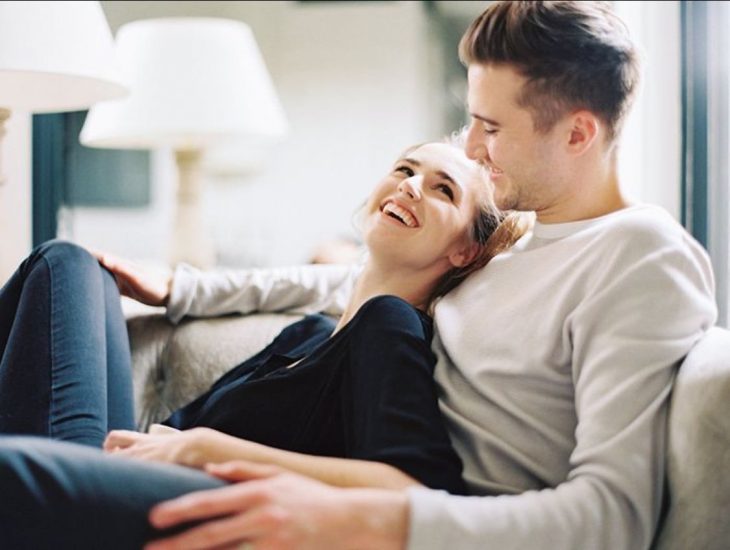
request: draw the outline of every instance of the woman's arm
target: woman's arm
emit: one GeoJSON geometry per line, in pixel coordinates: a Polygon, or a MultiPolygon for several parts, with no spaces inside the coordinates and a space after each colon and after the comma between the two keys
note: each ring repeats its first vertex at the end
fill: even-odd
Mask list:
{"type": "Polygon", "coordinates": [[[167,318],[176,325],[184,316],[208,317],[231,313],[272,312],[312,313],[323,312],[334,315],[341,315],[349,297],[360,267],[355,265],[310,265],[263,269],[237,269],[202,271],[181,263],[176,269],[171,283],[169,298],[167,302],[167,318]]]}
{"type": "Polygon", "coordinates": [[[275,465],[337,487],[369,487],[401,490],[408,487],[420,485],[417,481],[394,467],[380,462],[317,456],[282,450],[230,436],[209,428],[196,428],[177,433],[156,435],[120,430],[110,432],[104,444],[105,451],[125,456],[175,463],[200,469],[209,463],[221,463],[240,459],[258,463],[275,465]]]}
{"type": "Polygon", "coordinates": [[[334,315],[341,315],[360,267],[356,265],[307,265],[282,268],[222,270],[202,271],[186,264],[181,264],[171,273],[146,268],[128,260],[103,252],[90,250],[99,262],[114,275],[121,294],[148,305],[167,307],[167,316],[176,325],[184,316],[209,317],[232,313],[271,312],[286,311],[306,314],[322,311],[334,315]]]}

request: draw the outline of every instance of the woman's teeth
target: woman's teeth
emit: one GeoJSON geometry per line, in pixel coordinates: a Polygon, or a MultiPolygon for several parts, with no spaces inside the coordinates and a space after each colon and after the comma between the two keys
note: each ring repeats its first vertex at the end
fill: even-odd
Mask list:
{"type": "Polygon", "coordinates": [[[402,223],[411,228],[418,227],[418,224],[415,218],[405,209],[394,203],[390,202],[383,207],[384,213],[398,220],[402,223]]]}

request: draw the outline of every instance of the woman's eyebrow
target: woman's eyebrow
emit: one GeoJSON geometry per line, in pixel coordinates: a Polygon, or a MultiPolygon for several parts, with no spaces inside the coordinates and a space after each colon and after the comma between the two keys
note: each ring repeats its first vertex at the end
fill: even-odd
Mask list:
{"type": "Polygon", "coordinates": [[[440,176],[442,178],[450,182],[452,185],[459,186],[453,178],[447,173],[443,171],[436,171],[436,174],[440,176]]]}
{"type": "MultiPolygon", "coordinates": [[[[435,172],[438,176],[446,180],[455,187],[459,188],[460,186],[447,172],[440,170],[435,172]]],[[[412,158],[406,157],[401,160],[409,163],[417,167],[421,166],[421,162],[412,158]]]]}

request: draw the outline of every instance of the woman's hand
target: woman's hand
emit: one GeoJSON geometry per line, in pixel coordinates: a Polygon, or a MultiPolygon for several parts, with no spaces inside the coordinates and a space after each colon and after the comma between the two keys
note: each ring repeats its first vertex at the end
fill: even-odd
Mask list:
{"type": "Polygon", "coordinates": [[[90,250],[91,254],[98,260],[100,264],[110,271],[115,277],[120,293],[142,303],[152,306],[165,306],[169,299],[172,278],[172,274],[164,274],[144,268],[131,262],[100,251],[90,250]]]}
{"type": "Polygon", "coordinates": [[[172,433],[147,434],[133,431],[121,430],[113,430],[108,434],[103,446],[104,451],[115,455],[148,460],[172,463],[198,468],[210,460],[205,453],[209,430],[203,429],[193,429],[172,433]]]}
{"type": "Polygon", "coordinates": [[[154,527],[162,529],[192,521],[203,521],[198,525],[165,539],[158,540],[145,546],[145,550],[240,548],[306,550],[359,548],[363,549],[398,550],[405,547],[408,528],[408,498],[404,492],[367,489],[339,489],[272,466],[235,461],[217,465],[206,465],[206,472],[228,481],[246,481],[218,489],[192,493],[158,505],[151,510],[149,518],[154,527]]]}

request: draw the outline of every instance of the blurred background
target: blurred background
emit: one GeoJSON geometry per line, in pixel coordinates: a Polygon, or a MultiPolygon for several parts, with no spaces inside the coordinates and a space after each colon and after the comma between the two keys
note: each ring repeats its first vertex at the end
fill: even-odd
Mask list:
{"type": "MultiPolygon", "coordinates": [[[[200,170],[202,223],[211,240],[214,267],[276,266],[319,261],[351,261],[357,254],[359,238],[352,219],[373,185],[387,172],[394,159],[409,145],[441,138],[466,123],[466,72],[457,59],[457,43],[463,31],[490,2],[452,1],[357,1],[139,2],[105,1],[100,4],[113,33],[132,21],[163,17],[221,17],[245,22],[252,31],[288,123],[288,132],[275,142],[262,145],[229,143],[206,149],[200,170]]],[[[642,51],[645,63],[644,80],[638,101],[626,128],[619,163],[624,186],[632,197],[663,206],[710,250],[718,279],[718,300],[726,324],[728,299],[728,68],[726,32],[730,25],[727,6],[713,2],[613,2],[642,51]]],[[[93,150],[79,144],[78,136],[86,116],[86,111],[48,115],[12,114],[2,155],[7,182],[0,187],[0,229],[5,237],[0,254],[0,277],[4,281],[33,245],[57,236],[154,265],[168,266],[178,177],[173,151],[169,147],[149,151],[93,150]]]]}

